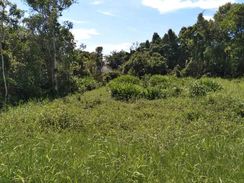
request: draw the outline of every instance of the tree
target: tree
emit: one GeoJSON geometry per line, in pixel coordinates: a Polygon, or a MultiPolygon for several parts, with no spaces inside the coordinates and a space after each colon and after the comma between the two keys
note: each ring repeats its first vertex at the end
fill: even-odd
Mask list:
{"type": "Polygon", "coordinates": [[[60,54],[58,53],[60,49],[60,45],[58,45],[56,38],[60,36],[60,32],[61,26],[58,22],[58,18],[61,16],[63,11],[71,6],[74,2],[74,0],[46,0],[40,1],[30,0],[26,0],[29,6],[31,6],[35,13],[28,21],[29,26],[37,35],[41,35],[43,40],[42,42],[44,50],[49,54],[45,54],[45,59],[47,63],[48,67],[48,72],[49,80],[53,94],[58,94],[58,65],[60,61],[60,54]]]}
{"type": "Polygon", "coordinates": [[[106,56],[105,60],[112,69],[116,69],[116,70],[120,68],[123,64],[129,60],[130,56],[131,55],[127,52],[122,50],[123,51],[116,52],[118,51],[114,51],[108,56],[106,56]]]}
{"type": "Polygon", "coordinates": [[[143,76],[147,74],[166,74],[167,72],[167,66],[165,62],[165,60],[161,55],[157,53],[153,53],[152,55],[148,52],[138,52],[134,54],[133,54],[129,61],[124,65],[124,69],[123,70],[124,73],[128,73],[139,77],[143,76]]]}
{"type": "Polygon", "coordinates": [[[161,55],[165,57],[167,61],[168,68],[171,70],[173,70],[177,65],[184,66],[184,61],[181,60],[180,49],[178,41],[178,37],[177,36],[172,30],[173,29],[169,29],[167,33],[163,36],[162,43],[161,55]]]}
{"type": "Polygon", "coordinates": [[[152,40],[152,44],[159,44],[161,40],[161,39],[158,33],[155,32],[153,35],[152,40]]]}
{"type": "Polygon", "coordinates": [[[100,47],[97,47],[95,51],[96,55],[96,60],[95,58],[96,66],[96,75],[100,75],[101,74],[101,70],[103,66],[103,52],[102,54],[103,50],[103,47],[99,46],[100,47]]]}
{"type": "Polygon", "coordinates": [[[218,11],[214,17],[215,20],[217,25],[226,34],[229,39],[226,39],[226,49],[229,50],[229,54],[231,61],[230,59],[232,66],[232,75],[235,76],[239,76],[244,75],[244,46],[243,42],[244,38],[244,4],[233,4],[227,3],[227,4],[221,7],[220,7],[218,11]]]}
{"type": "MultiPolygon", "coordinates": [[[[9,79],[6,76],[6,61],[7,57],[9,61],[8,55],[7,44],[9,33],[11,30],[16,28],[19,20],[21,17],[22,13],[18,8],[17,10],[17,6],[11,3],[7,0],[0,0],[0,42],[1,66],[3,79],[3,83],[5,92],[4,98],[5,104],[7,101],[9,92],[8,91],[7,79],[9,79]]],[[[1,87],[0,89],[1,91],[1,87]]]]}

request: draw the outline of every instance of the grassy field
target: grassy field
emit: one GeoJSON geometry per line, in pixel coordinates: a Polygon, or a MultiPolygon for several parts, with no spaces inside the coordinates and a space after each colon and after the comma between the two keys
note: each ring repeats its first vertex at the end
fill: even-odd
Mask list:
{"type": "Polygon", "coordinates": [[[183,94],[177,97],[169,97],[165,99],[153,100],[139,99],[135,101],[126,102],[115,100],[111,97],[108,88],[104,87],[82,94],[77,94],[53,101],[31,102],[9,109],[5,112],[0,113],[0,182],[90,182],[157,182],[161,183],[166,182],[217,182],[221,183],[238,182],[244,182],[244,79],[238,79],[234,80],[212,79],[222,85],[223,89],[216,92],[210,92],[207,96],[197,97],[189,97],[188,92],[188,85],[195,80],[192,78],[178,79],[182,84],[183,94]]]}

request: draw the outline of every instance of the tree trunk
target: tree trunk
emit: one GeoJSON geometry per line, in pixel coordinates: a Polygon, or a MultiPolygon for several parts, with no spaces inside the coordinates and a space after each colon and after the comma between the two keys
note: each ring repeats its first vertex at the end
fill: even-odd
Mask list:
{"type": "Polygon", "coordinates": [[[8,91],[6,79],[5,72],[5,64],[3,52],[2,39],[0,42],[0,46],[1,58],[2,72],[4,85],[5,91],[5,103],[6,105],[8,95],[8,91]]]}
{"type": "MultiPolygon", "coordinates": [[[[5,36],[4,27],[3,18],[1,18],[1,29],[0,44],[1,59],[2,73],[4,85],[5,93],[5,103],[6,105],[8,95],[8,91],[6,78],[5,71],[5,62],[3,52],[3,43],[5,40],[5,36]]],[[[5,9],[3,5],[2,14],[4,14],[5,9]]],[[[4,15],[0,16],[3,17],[3,16],[4,15]]]]}
{"type": "Polygon", "coordinates": [[[57,60],[56,45],[56,38],[54,32],[53,34],[53,63],[52,74],[53,88],[56,94],[58,94],[58,86],[57,71],[57,60]]]}

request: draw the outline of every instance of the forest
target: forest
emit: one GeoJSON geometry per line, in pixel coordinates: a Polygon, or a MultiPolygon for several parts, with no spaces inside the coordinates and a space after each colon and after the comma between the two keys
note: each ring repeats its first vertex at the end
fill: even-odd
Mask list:
{"type": "Polygon", "coordinates": [[[129,74],[141,77],[147,75],[162,74],[160,75],[175,74],[179,77],[199,77],[204,76],[230,78],[240,77],[244,75],[244,4],[226,4],[219,8],[212,21],[205,20],[202,13],[198,14],[197,22],[193,25],[189,27],[182,27],[178,36],[171,29],[161,37],[158,33],[154,33],[151,40],[148,40],[142,43],[136,43],[131,46],[130,52],[123,51],[115,51],[108,55],[103,57],[103,48],[99,46],[92,53],[84,51],[85,45],[77,45],[71,32],[72,26],[72,22],[65,21],[62,25],[59,21],[63,11],[69,8],[76,1],[72,0],[65,0],[51,1],[47,0],[41,1],[25,0],[32,11],[28,15],[8,0],[1,0],[0,5],[1,26],[0,41],[1,58],[0,99],[1,106],[8,104],[17,104],[21,101],[27,101],[34,98],[40,98],[64,96],[70,93],[77,92],[85,78],[92,82],[97,82],[102,83],[121,74],[129,74]],[[102,72],[102,67],[106,64],[112,68],[110,74],[102,72]]]}
{"type": "Polygon", "coordinates": [[[198,15],[196,23],[188,27],[182,27],[178,34],[171,29],[161,35],[155,32],[150,40],[140,43],[136,42],[131,45],[130,50],[113,51],[108,55],[104,54],[104,48],[100,45],[92,52],[86,51],[85,43],[78,45],[72,32],[73,23],[68,21],[61,23],[60,19],[65,11],[76,4],[75,0],[24,0],[31,12],[23,11],[9,0],[0,0],[0,151],[0,182],[7,183],[56,182],[93,183],[145,183],[189,183],[207,182],[206,183],[244,182],[244,50],[244,3],[228,3],[218,8],[212,20],[206,20],[203,12],[198,15]]]}

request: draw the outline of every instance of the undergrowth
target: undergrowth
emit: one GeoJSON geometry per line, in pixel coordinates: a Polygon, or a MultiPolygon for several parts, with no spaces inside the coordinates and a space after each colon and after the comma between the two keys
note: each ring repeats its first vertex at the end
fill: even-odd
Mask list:
{"type": "MultiPolygon", "coordinates": [[[[172,77],[161,78],[155,75],[156,79],[140,80],[134,78],[130,79],[130,84],[138,86],[139,90],[150,92],[149,98],[143,97],[130,102],[115,100],[111,96],[106,87],[99,88],[89,92],[73,95],[52,101],[32,102],[8,109],[8,111],[0,113],[0,182],[116,182],[232,182],[244,182],[244,163],[243,159],[244,145],[244,90],[244,79],[230,80],[207,78],[207,85],[204,79],[197,80],[190,78],[179,79],[172,77]],[[196,83],[209,87],[206,95],[191,96],[190,89],[196,83]],[[158,96],[157,88],[165,92],[165,96],[158,96]],[[166,93],[173,89],[176,94],[166,93]],[[218,83],[221,87],[217,87],[214,83],[218,83]]],[[[120,83],[125,82],[121,78],[120,83]]]]}

